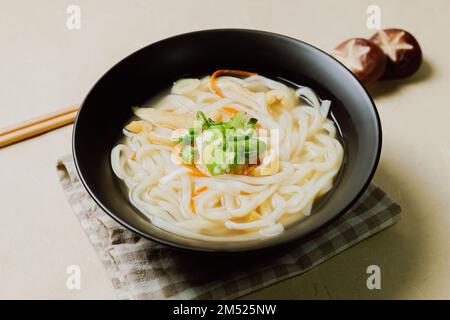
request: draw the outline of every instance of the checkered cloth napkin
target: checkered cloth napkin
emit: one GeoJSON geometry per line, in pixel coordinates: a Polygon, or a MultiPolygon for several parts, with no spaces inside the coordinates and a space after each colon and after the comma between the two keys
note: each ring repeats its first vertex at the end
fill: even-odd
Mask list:
{"type": "Polygon", "coordinates": [[[141,237],[121,226],[98,207],[84,189],[77,175],[72,156],[68,155],[57,161],[58,176],[65,194],[82,227],[98,253],[112,281],[119,299],[230,299],[239,297],[283,280],[303,273],[357,243],[390,226],[399,220],[401,208],[376,186],[371,184],[367,190],[353,208],[326,227],[306,239],[282,249],[270,253],[270,257],[252,254],[233,259],[205,255],[191,254],[174,250],[141,237]]]}

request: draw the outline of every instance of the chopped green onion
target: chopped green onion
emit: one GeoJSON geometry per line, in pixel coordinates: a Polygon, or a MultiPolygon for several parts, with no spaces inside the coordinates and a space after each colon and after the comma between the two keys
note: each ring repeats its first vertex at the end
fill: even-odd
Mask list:
{"type": "Polygon", "coordinates": [[[185,146],[182,150],[180,155],[184,163],[189,164],[193,164],[195,161],[198,152],[193,147],[189,146],[185,146]]]}
{"type": "Polygon", "coordinates": [[[180,155],[184,162],[189,164],[193,164],[199,152],[194,146],[194,139],[202,134],[203,147],[203,159],[209,172],[213,175],[217,175],[231,172],[231,169],[243,165],[256,163],[257,159],[265,150],[266,146],[264,142],[255,137],[257,119],[248,117],[247,113],[243,112],[239,112],[232,117],[226,122],[215,122],[212,118],[207,118],[204,112],[199,111],[196,115],[196,123],[193,128],[190,128],[187,134],[179,139],[178,143],[183,145],[180,155]]]}

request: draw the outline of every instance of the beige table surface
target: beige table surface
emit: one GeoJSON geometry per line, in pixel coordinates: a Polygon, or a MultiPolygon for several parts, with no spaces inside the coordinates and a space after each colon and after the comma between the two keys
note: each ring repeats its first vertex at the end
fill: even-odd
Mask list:
{"type": "MultiPolygon", "coordinates": [[[[382,27],[396,26],[408,29],[416,35],[424,50],[425,64],[417,75],[404,82],[385,82],[371,88],[381,117],[384,132],[383,151],[375,181],[403,206],[403,219],[395,226],[363,242],[305,274],[277,284],[250,295],[251,298],[327,299],[342,298],[450,298],[450,133],[450,45],[448,41],[450,29],[450,0],[408,1],[284,1],[278,0],[175,1],[167,0],[137,1],[0,1],[0,127],[60,108],[79,103],[96,80],[112,65],[133,51],[160,39],[183,32],[209,28],[238,27],[267,30],[295,37],[329,51],[340,41],[353,36],[369,37],[373,32],[366,27],[366,8],[370,3],[381,7],[382,27]],[[369,291],[366,286],[366,267],[372,264],[381,266],[382,290],[369,291]],[[66,26],[66,7],[75,3],[81,7],[81,30],[68,30],[66,26]]],[[[105,299],[114,298],[113,288],[100,262],[64,198],[55,173],[56,158],[70,152],[72,127],[68,126],[25,142],[0,150],[0,298],[22,298],[105,299]],[[66,289],[66,270],[69,265],[78,265],[81,269],[81,290],[66,289]]]]}

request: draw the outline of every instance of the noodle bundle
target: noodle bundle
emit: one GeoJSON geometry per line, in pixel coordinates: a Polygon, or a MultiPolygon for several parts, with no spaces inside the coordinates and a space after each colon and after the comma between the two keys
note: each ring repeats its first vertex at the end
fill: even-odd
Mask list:
{"type": "Polygon", "coordinates": [[[292,223],[310,214],[315,200],[330,190],[343,161],[343,148],[336,138],[336,126],[328,117],[331,102],[320,98],[308,87],[300,87],[296,90],[284,84],[253,73],[229,70],[223,70],[201,79],[181,79],[174,83],[170,93],[152,103],[151,107],[133,108],[137,119],[127,124],[123,131],[124,139],[111,151],[111,164],[114,172],[127,186],[129,199],[155,226],[178,235],[199,240],[216,241],[242,241],[262,239],[280,234],[292,223]]]}

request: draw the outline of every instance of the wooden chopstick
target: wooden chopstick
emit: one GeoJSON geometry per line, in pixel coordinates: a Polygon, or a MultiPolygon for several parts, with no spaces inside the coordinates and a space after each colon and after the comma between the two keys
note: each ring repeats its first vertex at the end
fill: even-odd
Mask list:
{"type": "Polygon", "coordinates": [[[0,148],[35,136],[43,133],[69,124],[74,122],[78,111],[78,107],[69,107],[71,108],[66,108],[40,116],[23,122],[0,129],[0,148]]]}
{"type": "Polygon", "coordinates": [[[74,112],[74,111],[78,111],[78,107],[68,107],[70,108],[66,108],[42,115],[20,123],[5,127],[0,129],[0,136],[4,135],[8,133],[34,125],[39,123],[44,122],[63,115],[74,112]]]}

